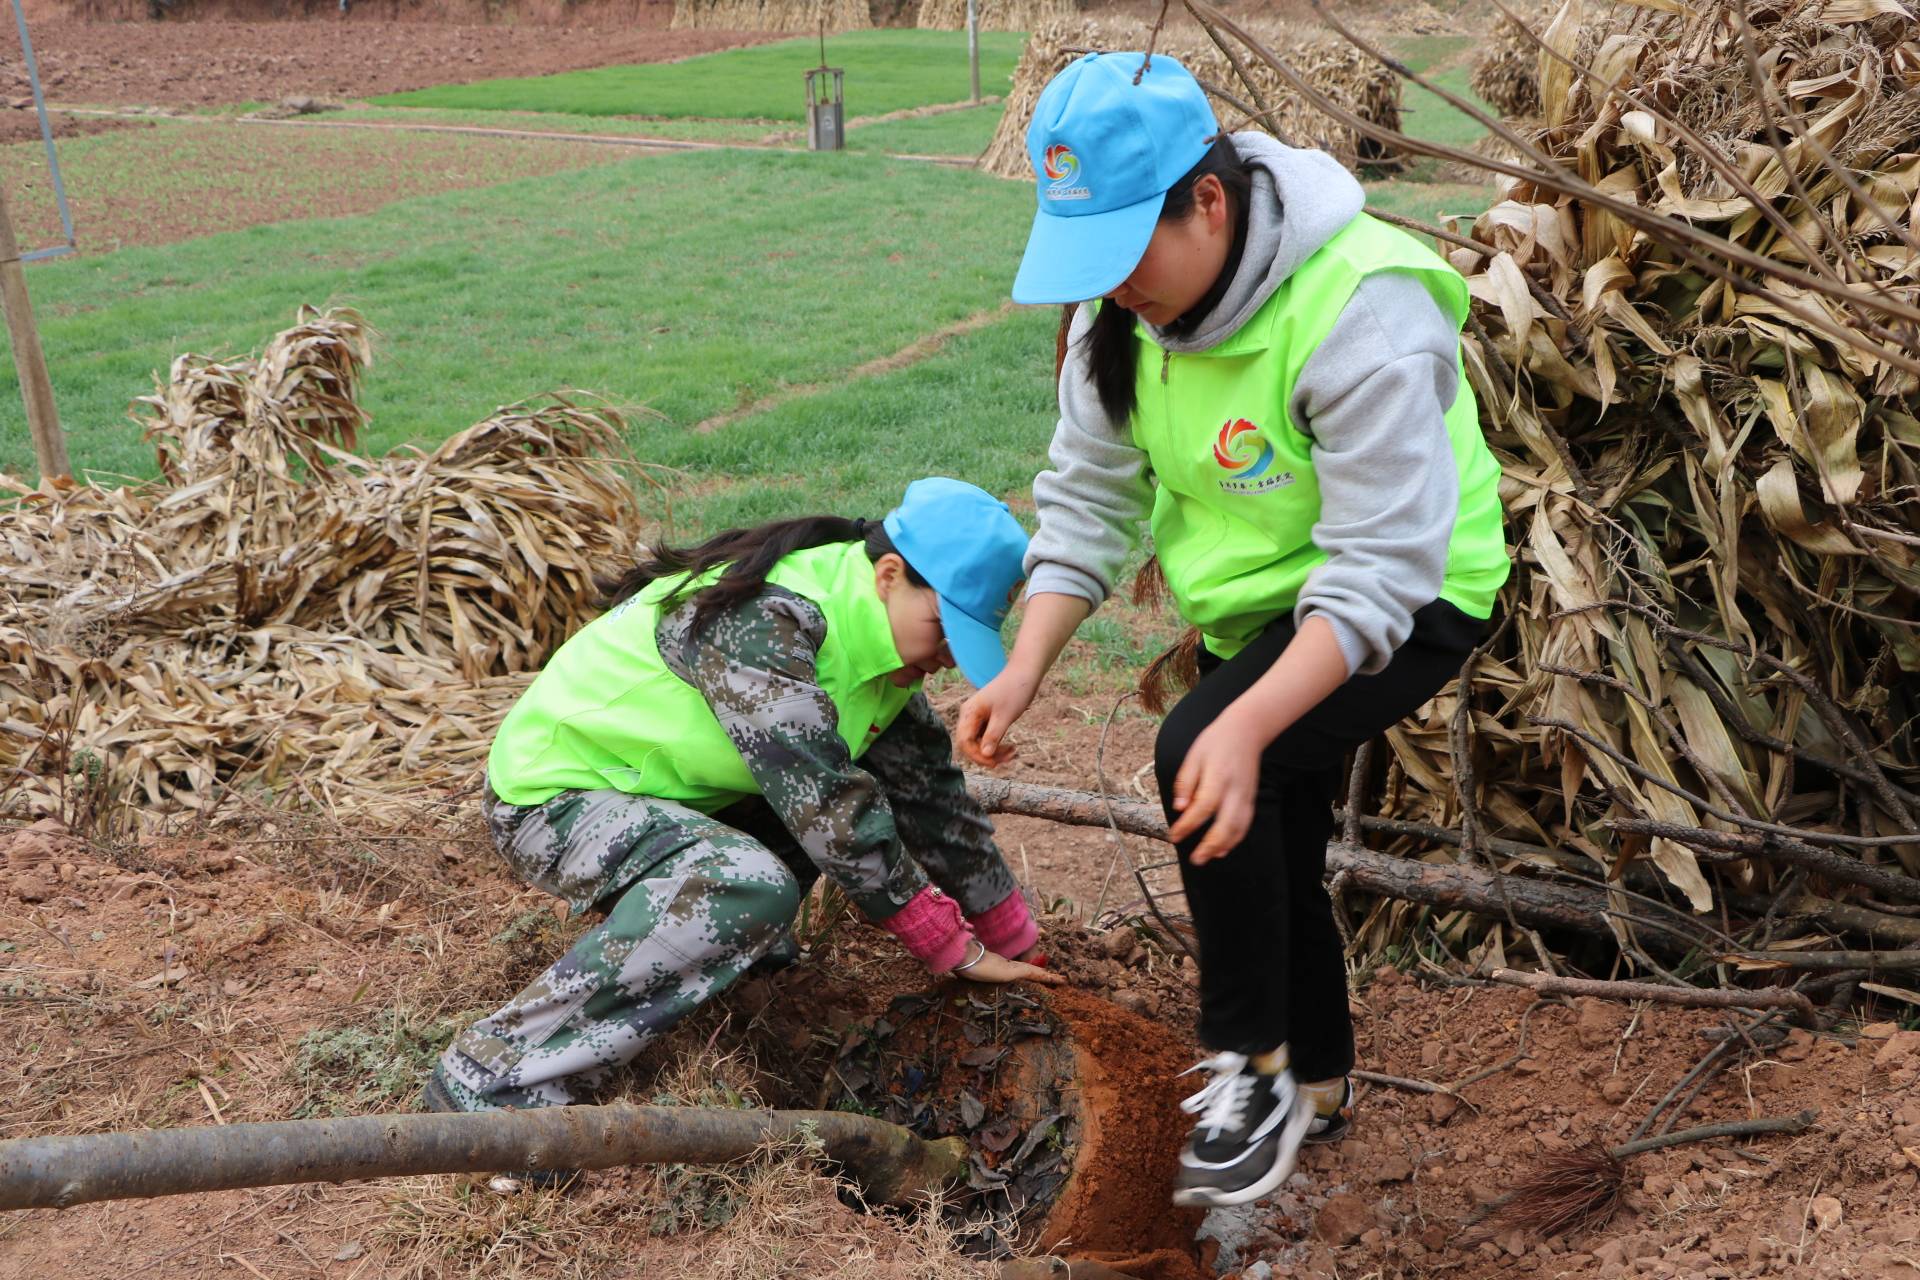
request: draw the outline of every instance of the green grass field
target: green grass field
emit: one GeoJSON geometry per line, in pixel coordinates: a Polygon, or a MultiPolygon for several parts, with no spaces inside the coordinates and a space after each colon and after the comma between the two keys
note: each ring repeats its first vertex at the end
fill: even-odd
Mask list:
{"type": "MultiPolygon", "coordinates": [[[[436,87],[375,99],[388,106],[527,110],[588,115],[628,115],[786,121],[804,120],[803,71],[820,64],[819,44],[811,39],[796,39],[666,63],[595,69],[534,78],[502,79],[436,87]]],[[[845,101],[848,118],[966,99],[970,89],[965,37],[963,33],[913,30],[877,30],[833,36],[826,47],[829,64],[845,68],[845,101]]],[[[1002,91],[1025,44],[1024,34],[991,32],[980,34],[981,78],[984,92],[1002,91]]]]}
{"type": "MultiPolygon", "coordinates": [[[[98,473],[148,477],[154,465],[125,409],[181,351],[225,356],[256,348],[307,303],[356,306],[381,334],[362,398],[375,419],[366,448],[433,443],[503,404],[555,388],[582,388],[635,407],[631,443],[640,458],[677,470],[673,526],[690,532],[833,504],[876,513],[916,474],[963,475],[1003,494],[1023,494],[1043,459],[1053,417],[1052,308],[1012,311],[903,369],[850,381],[851,371],[942,327],[1002,305],[1032,211],[1030,188],[949,167],[882,159],[880,152],[965,157],[984,149],[1002,112],[998,103],[853,127],[848,155],[808,155],[790,135],[784,150],[690,152],[619,159],[588,169],[403,200],[358,216],[291,222],[34,267],[30,279],[75,464],[98,473]],[[694,427],[724,413],[730,421],[708,432],[694,427]]],[[[679,82],[644,109],[735,118],[650,120],[555,115],[522,97],[498,108],[373,106],[354,118],[758,142],[792,126],[750,119],[755,60],[805,41],[703,58],[727,74],[679,82]]],[[[1367,184],[1374,205],[1429,221],[1483,210],[1491,190],[1426,162],[1367,184]]],[[[1412,90],[1413,132],[1466,144],[1478,127],[1412,90]]],[[[1463,41],[1441,37],[1403,51],[1446,83],[1464,85],[1463,41]]],[[[0,469],[25,475],[32,459],[22,432],[0,433],[0,469]]],[[[916,89],[921,101],[965,97],[963,61],[951,86],[916,89]]],[[[18,403],[11,361],[0,364],[0,406],[18,403]]],[[[861,37],[844,37],[828,50],[853,65],[861,37]]],[[[130,170],[118,182],[137,194],[157,180],[130,170]]],[[[947,33],[886,32],[878,36],[951,41],[947,33]]],[[[551,90],[582,75],[512,83],[551,90]]],[[[126,134],[86,141],[105,153],[126,134]]],[[[692,63],[620,71],[673,72],[692,63]]],[[[1018,36],[997,54],[1010,66],[1018,36]]],[[[852,98],[849,113],[881,109],[852,98]]]]}
{"type": "Polygon", "coordinates": [[[664,138],[679,141],[730,143],[760,143],[772,133],[792,127],[760,120],[724,120],[576,115],[557,120],[554,112],[486,109],[366,106],[328,114],[323,118],[330,122],[397,124],[466,127],[599,136],[664,138]]]}
{"type": "MultiPolygon", "coordinates": [[[[1456,171],[1456,166],[1421,157],[1389,176],[1369,178],[1365,182],[1371,206],[1436,225],[1448,225],[1454,216],[1475,217],[1493,202],[1495,187],[1487,176],[1456,171]]],[[[1417,36],[1394,42],[1393,50],[1410,68],[1451,91],[1488,109],[1468,87],[1473,39],[1455,36],[1417,36]]],[[[1409,82],[1402,82],[1402,128],[1409,136],[1467,149],[1485,133],[1479,124],[1437,95],[1409,82]]]]}
{"type": "MultiPolygon", "coordinates": [[[[255,347],[291,321],[299,303],[354,305],[385,335],[365,389],[373,449],[438,440],[502,404],[553,388],[579,387],[656,410],[663,418],[636,417],[635,447],[648,458],[699,420],[747,405],[790,384],[823,384],[928,332],[1002,303],[1020,252],[1032,198],[1022,187],[943,167],[865,157],[745,152],[657,155],[553,177],[403,201],[362,217],[272,225],[165,246],[36,266],[30,281],[75,465],[109,473],[150,475],[153,463],[123,411],[182,350],[218,356],[255,347]],[[911,186],[914,217],[900,217],[901,191],[911,186]]],[[[0,467],[21,474],[32,461],[21,432],[0,436],[0,467]]],[[[11,361],[0,372],[0,405],[19,403],[11,361]]]]}
{"type": "Polygon", "coordinates": [[[901,154],[973,158],[985,150],[997,128],[1003,109],[998,102],[921,117],[849,125],[847,141],[848,149],[856,151],[873,151],[901,154]]]}

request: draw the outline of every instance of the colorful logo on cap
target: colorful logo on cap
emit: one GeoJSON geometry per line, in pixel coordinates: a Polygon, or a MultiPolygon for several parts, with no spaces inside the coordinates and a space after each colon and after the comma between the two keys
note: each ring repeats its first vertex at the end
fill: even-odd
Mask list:
{"type": "Polygon", "coordinates": [[[1046,192],[1047,198],[1057,200],[1088,199],[1092,194],[1086,186],[1077,184],[1082,163],[1067,144],[1057,143],[1048,146],[1043,154],[1043,172],[1050,182],[1046,192]]]}
{"type": "Polygon", "coordinates": [[[1213,449],[1215,461],[1224,469],[1235,474],[1236,479],[1251,480],[1261,476],[1273,462],[1275,454],[1272,444],[1264,439],[1256,425],[1244,419],[1233,419],[1224,424],[1219,433],[1213,449]]]}

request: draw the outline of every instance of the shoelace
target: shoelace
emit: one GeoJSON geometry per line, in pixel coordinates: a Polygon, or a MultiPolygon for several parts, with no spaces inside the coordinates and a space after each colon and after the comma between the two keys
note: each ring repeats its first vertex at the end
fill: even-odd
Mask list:
{"type": "Polygon", "coordinates": [[[1188,1114],[1200,1113],[1199,1125],[1207,1129],[1209,1139],[1216,1138],[1223,1130],[1237,1128],[1244,1124],[1247,1108],[1260,1079],[1246,1069],[1248,1060],[1243,1054],[1222,1052],[1197,1064],[1181,1075],[1203,1070],[1213,1073],[1213,1078],[1197,1092],[1182,1101],[1181,1109],[1188,1114]]]}

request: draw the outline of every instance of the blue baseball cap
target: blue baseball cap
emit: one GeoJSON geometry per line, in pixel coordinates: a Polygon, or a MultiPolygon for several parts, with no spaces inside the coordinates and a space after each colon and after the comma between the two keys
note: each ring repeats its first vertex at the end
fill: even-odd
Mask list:
{"type": "Polygon", "coordinates": [[[1181,63],[1164,55],[1124,52],[1088,54],[1067,66],[1042,90],[1027,135],[1027,151],[1036,176],[1037,213],[1012,290],[1013,301],[1024,304],[1080,302],[1104,296],[1132,274],[1151,238],[1168,190],[1204,156],[1221,130],[1204,91],[1181,63]]]}
{"type": "Polygon", "coordinates": [[[932,477],[910,483],[900,505],[886,516],[883,525],[896,550],[935,591],[948,646],[961,673],[976,687],[984,686],[1003,670],[1007,662],[999,631],[1024,574],[1023,562],[1029,539],[1006,505],[979,487],[950,478],[932,477]]]}

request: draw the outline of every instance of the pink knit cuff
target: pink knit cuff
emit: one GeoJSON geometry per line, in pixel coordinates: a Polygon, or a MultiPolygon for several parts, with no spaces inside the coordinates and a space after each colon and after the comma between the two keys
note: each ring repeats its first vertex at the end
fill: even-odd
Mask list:
{"type": "Polygon", "coordinates": [[[988,949],[998,955],[1009,958],[1021,956],[1036,944],[1038,936],[1037,925],[1021,892],[1016,888],[1006,899],[983,913],[967,918],[975,934],[988,949]]]}
{"type": "Polygon", "coordinates": [[[933,972],[944,972],[965,959],[972,934],[958,904],[935,888],[929,887],[920,891],[897,913],[880,924],[898,940],[933,972]]]}

